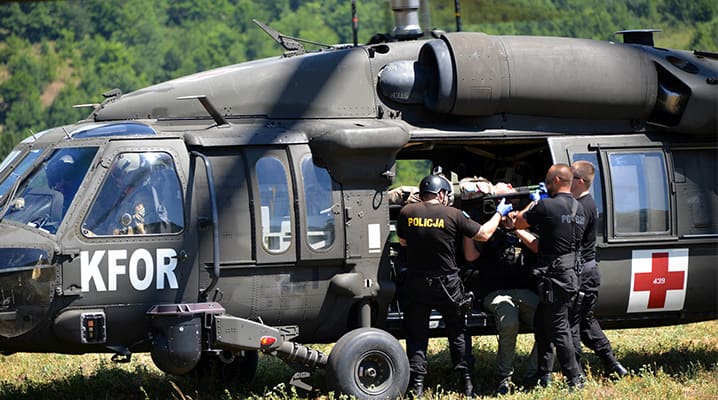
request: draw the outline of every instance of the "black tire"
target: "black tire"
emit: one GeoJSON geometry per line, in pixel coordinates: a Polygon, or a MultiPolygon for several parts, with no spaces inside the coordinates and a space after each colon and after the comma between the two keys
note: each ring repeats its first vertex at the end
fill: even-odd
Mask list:
{"type": "Polygon", "coordinates": [[[253,380],[258,366],[258,351],[252,350],[239,351],[235,353],[225,350],[218,354],[206,352],[203,353],[198,363],[190,373],[197,376],[218,378],[222,380],[231,381],[249,382],[253,380]]]}
{"type": "Polygon", "coordinates": [[[336,392],[353,396],[359,399],[393,399],[403,396],[409,384],[409,362],[404,350],[396,339],[384,331],[373,328],[361,328],[349,332],[339,339],[329,355],[327,369],[327,386],[336,392]]]}

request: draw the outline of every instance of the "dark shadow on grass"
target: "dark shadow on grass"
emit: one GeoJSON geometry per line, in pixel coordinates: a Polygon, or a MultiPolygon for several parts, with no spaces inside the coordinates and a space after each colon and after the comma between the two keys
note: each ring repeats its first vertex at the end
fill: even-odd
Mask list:
{"type": "MultiPolygon", "coordinates": [[[[0,383],[0,400],[20,399],[57,400],[100,400],[175,399],[209,400],[222,399],[242,399],[251,396],[263,396],[274,394],[281,398],[292,398],[292,388],[289,383],[294,371],[281,361],[271,356],[260,356],[257,374],[254,380],[248,382],[239,380],[227,381],[216,375],[198,375],[176,376],[164,374],[140,365],[129,371],[110,363],[100,366],[96,372],[87,376],[77,373],[46,382],[36,382],[27,380],[19,384],[0,383]]],[[[299,390],[295,391],[298,398],[317,397],[326,391],[323,372],[319,371],[306,381],[317,389],[310,393],[299,390]]]]}
{"type": "MultiPolygon", "coordinates": [[[[252,382],[224,381],[218,376],[171,376],[150,369],[143,365],[136,366],[134,370],[128,371],[109,363],[101,366],[95,373],[87,376],[77,373],[46,382],[25,381],[19,384],[0,383],[0,399],[76,400],[103,399],[123,400],[150,399],[182,399],[183,395],[194,400],[241,399],[251,396],[266,396],[274,394],[279,398],[294,398],[292,389],[289,383],[294,371],[281,361],[270,356],[261,356],[256,376],[252,382]]],[[[620,361],[634,374],[661,370],[679,379],[689,379],[700,372],[716,370],[718,363],[718,349],[694,348],[684,346],[661,352],[646,352],[638,350],[620,351],[620,361]]],[[[429,357],[429,370],[426,380],[426,386],[432,393],[458,391],[457,376],[453,371],[448,347],[429,357]]],[[[473,353],[476,360],[473,375],[476,394],[482,396],[493,396],[495,387],[498,382],[495,372],[495,352],[475,349],[473,353]]],[[[309,393],[296,389],[296,396],[300,398],[315,398],[326,395],[325,376],[324,371],[318,371],[306,381],[316,389],[309,393]]],[[[590,351],[584,354],[584,364],[591,372],[591,379],[610,379],[598,358],[590,351]]],[[[528,354],[519,352],[515,361],[515,381],[520,386],[525,373],[528,354]]]]}
{"type": "Polygon", "coordinates": [[[682,347],[684,348],[673,348],[661,353],[647,353],[639,351],[632,351],[624,352],[621,361],[632,373],[638,373],[645,367],[649,367],[651,371],[657,371],[661,369],[670,376],[690,378],[694,377],[698,372],[715,370],[718,363],[718,349],[694,348],[682,347]]]}
{"type": "MultiPolygon", "coordinates": [[[[637,350],[622,351],[619,361],[633,374],[641,373],[646,369],[654,373],[660,369],[670,376],[680,379],[689,379],[702,372],[715,370],[718,366],[718,349],[698,348],[685,346],[681,348],[673,348],[661,353],[653,352],[645,352],[637,350]]],[[[458,385],[458,376],[453,372],[448,346],[437,353],[430,356],[428,360],[428,372],[424,385],[434,393],[438,391],[451,392],[461,391],[458,385]]],[[[474,349],[475,365],[473,372],[473,380],[476,396],[495,396],[495,390],[499,380],[496,375],[495,352],[478,349],[474,349]]],[[[604,366],[599,358],[591,351],[584,347],[583,362],[584,368],[590,371],[590,377],[595,380],[616,379],[615,376],[604,370],[604,366]]],[[[528,383],[525,379],[528,357],[527,353],[518,351],[514,363],[514,381],[517,390],[526,390],[528,383]]],[[[553,371],[561,371],[557,361],[553,371]]]]}
{"type": "Polygon", "coordinates": [[[77,373],[47,382],[37,382],[26,380],[23,384],[15,385],[3,382],[0,391],[0,399],[40,399],[44,400],[55,399],[138,399],[145,398],[144,388],[150,398],[172,398],[168,377],[163,375],[148,371],[140,366],[133,371],[128,371],[114,367],[110,366],[101,368],[91,375],[87,376],[77,373]]]}

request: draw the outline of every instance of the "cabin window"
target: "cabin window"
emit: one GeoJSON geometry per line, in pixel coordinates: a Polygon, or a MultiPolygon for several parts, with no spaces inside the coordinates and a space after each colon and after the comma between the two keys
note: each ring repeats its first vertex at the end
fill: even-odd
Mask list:
{"type": "Polygon", "coordinates": [[[667,176],[663,152],[653,151],[643,152],[609,153],[608,157],[612,186],[612,192],[614,228],[616,234],[667,233],[669,229],[669,195],[667,185],[667,176]]]}
{"type": "Polygon", "coordinates": [[[259,188],[261,225],[263,246],[268,252],[279,253],[288,249],[292,242],[292,228],[290,216],[291,207],[287,174],[284,166],[280,160],[273,156],[264,156],[257,161],[255,167],[259,188]]]}
{"type": "Polygon", "coordinates": [[[317,250],[327,249],[333,244],[335,235],[334,218],[332,211],[332,181],[327,170],[315,165],[311,156],[302,159],[301,168],[303,182],[307,227],[306,238],[309,245],[312,249],[317,250]]]}
{"type": "Polygon", "coordinates": [[[603,222],[605,217],[604,213],[604,209],[601,173],[598,166],[597,153],[574,153],[572,162],[579,161],[588,161],[593,165],[595,170],[594,179],[591,185],[590,192],[595,201],[598,213],[598,219],[597,223],[598,235],[601,236],[603,232],[603,222]]]}
{"type": "Polygon", "coordinates": [[[143,153],[122,153],[116,156],[97,196],[83,224],[83,234],[88,237],[97,236],[168,234],[181,232],[184,227],[183,203],[181,187],[172,158],[167,152],[145,152],[143,153]]]}
{"type": "Polygon", "coordinates": [[[718,221],[715,217],[718,206],[718,179],[715,174],[718,169],[717,153],[715,149],[674,149],[672,151],[675,177],[679,235],[683,236],[690,235],[718,234],[718,221]]]}

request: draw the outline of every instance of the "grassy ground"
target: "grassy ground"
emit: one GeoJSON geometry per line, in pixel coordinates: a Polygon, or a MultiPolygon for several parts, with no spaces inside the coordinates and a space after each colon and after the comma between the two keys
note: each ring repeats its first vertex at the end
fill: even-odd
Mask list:
{"type": "MultiPolygon", "coordinates": [[[[287,384],[293,371],[274,357],[261,356],[256,379],[248,383],[226,382],[210,377],[178,377],[165,375],[154,366],[148,354],[134,355],[130,363],[115,365],[107,354],[78,356],[39,354],[17,354],[9,356],[0,356],[0,399],[228,399],[262,398],[277,399],[332,399],[337,397],[323,389],[323,372],[318,372],[309,382],[319,387],[311,393],[296,390],[287,384]]],[[[604,373],[597,358],[591,354],[586,356],[588,381],[583,391],[568,393],[558,373],[554,375],[557,383],[548,388],[529,391],[518,390],[506,399],[554,399],[558,398],[619,399],[718,399],[718,320],[701,323],[655,328],[607,331],[616,353],[633,375],[616,382],[604,373]]],[[[459,395],[453,392],[453,382],[446,340],[433,338],[430,344],[430,358],[427,399],[460,399],[459,395]]],[[[474,373],[479,395],[483,398],[490,398],[496,382],[492,371],[497,342],[493,336],[474,338],[473,348],[477,361],[474,373]]],[[[516,375],[521,377],[532,340],[531,335],[520,335],[516,375]]],[[[327,352],[332,346],[317,346],[327,352]]]]}

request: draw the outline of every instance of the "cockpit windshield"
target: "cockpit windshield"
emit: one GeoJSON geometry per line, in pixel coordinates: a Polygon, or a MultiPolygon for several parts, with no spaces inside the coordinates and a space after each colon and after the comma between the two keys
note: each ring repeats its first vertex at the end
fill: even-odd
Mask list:
{"type": "MultiPolygon", "coordinates": [[[[42,152],[42,149],[33,149],[20,161],[17,167],[8,174],[5,177],[0,183],[0,203],[2,203],[7,193],[21,176],[32,166],[34,162],[42,152]]],[[[15,160],[20,153],[19,151],[12,151],[0,166],[0,173],[11,164],[15,162],[15,160]]]]}
{"type": "MultiPolygon", "coordinates": [[[[63,148],[55,150],[51,156],[38,168],[26,178],[10,201],[7,212],[3,219],[5,221],[16,221],[55,234],[74,198],[81,183],[86,174],[97,151],[97,147],[79,147],[77,148],[63,148]]],[[[5,187],[8,177],[0,186],[3,191],[9,191],[5,187]]],[[[21,164],[27,162],[28,156],[21,164]]],[[[14,180],[8,184],[13,186],[14,180]]]]}

